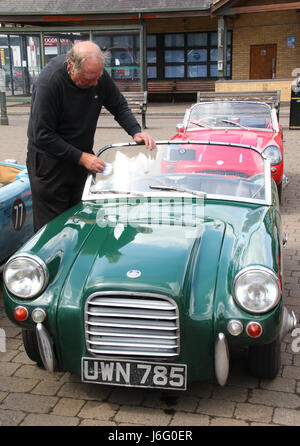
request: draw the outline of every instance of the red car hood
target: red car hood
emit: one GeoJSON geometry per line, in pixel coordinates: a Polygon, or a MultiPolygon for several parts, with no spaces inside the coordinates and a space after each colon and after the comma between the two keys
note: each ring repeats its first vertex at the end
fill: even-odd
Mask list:
{"type": "Polygon", "coordinates": [[[274,140],[274,132],[258,131],[252,131],[237,129],[216,129],[212,130],[208,129],[202,130],[203,129],[195,131],[188,131],[180,135],[176,135],[173,139],[187,140],[196,141],[223,142],[250,145],[256,147],[262,151],[268,144],[269,146],[271,140],[274,140]]]}

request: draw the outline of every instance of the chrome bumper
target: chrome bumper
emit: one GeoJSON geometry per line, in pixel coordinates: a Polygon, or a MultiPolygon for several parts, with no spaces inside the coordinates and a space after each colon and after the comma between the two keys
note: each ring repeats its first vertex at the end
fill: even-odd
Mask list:
{"type": "Polygon", "coordinates": [[[50,372],[54,372],[56,367],[56,360],[53,348],[53,343],[51,338],[48,332],[41,322],[36,325],[36,333],[38,344],[39,352],[44,366],[46,370],[50,372]]]}
{"type": "Polygon", "coordinates": [[[293,311],[289,313],[285,306],[284,308],[282,322],[280,333],[280,341],[282,341],[286,335],[290,333],[295,329],[297,324],[297,320],[295,315],[293,311]]]}
{"type": "Polygon", "coordinates": [[[289,182],[289,181],[288,177],[284,174],[283,175],[282,182],[282,186],[283,188],[287,187],[287,186],[289,182]]]}
{"type": "Polygon", "coordinates": [[[215,364],[215,374],[217,381],[220,386],[224,386],[227,380],[229,372],[229,352],[226,338],[223,333],[219,333],[217,339],[215,346],[215,358],[214,356],[215,364]]]}

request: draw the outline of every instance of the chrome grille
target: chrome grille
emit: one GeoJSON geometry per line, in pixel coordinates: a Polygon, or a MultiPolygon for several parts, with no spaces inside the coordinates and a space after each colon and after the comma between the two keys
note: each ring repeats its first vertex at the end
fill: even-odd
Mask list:
{"type": "Polygon", "coordinates": [[[109,355],[155,357],[164,357],[171,358],[179,355],[179,321],[177,304],[172,300],[164,296],[150,295],[139,295],[108,293],[97,293],[89,297],[86,303],[85,314],[85,332],[87,348],[89,352],[95,355],[109,355]]]}

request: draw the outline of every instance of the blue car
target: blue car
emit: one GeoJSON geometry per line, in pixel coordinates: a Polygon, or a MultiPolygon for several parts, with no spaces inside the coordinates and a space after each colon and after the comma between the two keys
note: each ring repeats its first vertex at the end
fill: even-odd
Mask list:
{"type": "Polygon", "coordinates": [[[0,234],[0,266],[8,258],[24,243],[33,235],[32,198],[28,174],[25,166],[17,164],[13,161],[6,160],[0,163],[0,223],[1,227],[0,234]]]}

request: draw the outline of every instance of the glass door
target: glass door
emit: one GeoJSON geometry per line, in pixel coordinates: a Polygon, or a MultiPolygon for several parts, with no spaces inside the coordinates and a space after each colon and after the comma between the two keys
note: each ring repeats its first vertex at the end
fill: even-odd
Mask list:
{"type": "Polygon", "coordinates": [[[30,94],[32,91],[32,86],[34,82],[41,70],[41,63],[40,40],[40,36],[25,36],[25,43],[26,51],[24,51],[25,54],[23,70],[24,76],[24,82],[25,94],[30,94]]]}
{"type": "Polygon", "coordinates": [[[89,34],[85,33],[56,33],[54,34],[48,34],[44,36],[45,60],[45,65],[49,62],[51,58],[62,54],[66,54],[68,50],[72,47],[72,45],[78,41],[85,40],[89,40],[89,34]]]}

